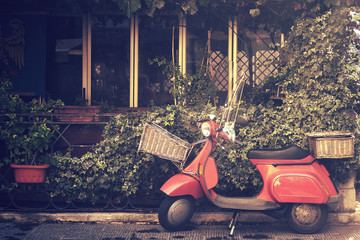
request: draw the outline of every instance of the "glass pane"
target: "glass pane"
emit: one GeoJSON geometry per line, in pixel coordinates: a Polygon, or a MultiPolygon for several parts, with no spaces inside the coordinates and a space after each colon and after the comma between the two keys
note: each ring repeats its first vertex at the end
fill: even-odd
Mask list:
{"type": "Polygon", "coordinates": [[[168,93],[169,89],[169,81],[166,76],[162,72],[162,68],[149,64],[149,60],[157,58],[165,57],[168,62],[172,61],[172,54],[173,50],[175,56],[176,49],[172,49],[172,43],[177,49],[178,45],[178,22],[177,17],[163,17],[159,16],[155,17],[150,17],[142,16],[140,20],[139,29],[139,103],[139,107],[145,107],[150,106],[152,101],[156,105],[173,104],[173,97],[168,93]],[[173,41],[173,25],[174,27],[174,44],[173,41]]]}
{"type": "Polygon", "coordinates": [[[71,105],[78,104],[78,99],[81,99],[82,79],[82,17],[49,17],[48,36],[48,65],[46,90],[48,96],[54,99],[62,99],[66,105],[71,105]]]}
{"type": "Polygon", "coordinates": [[[122,107],[129,107],[129,88],[130,38],[130,28],[128,19],[120,17],[111,17],[106,18],[99,16],[95,16],[92,20],[92,77],[91,81],[92,95],[92,105],[100,105],[107,104],[111,106],[122,107]]]}

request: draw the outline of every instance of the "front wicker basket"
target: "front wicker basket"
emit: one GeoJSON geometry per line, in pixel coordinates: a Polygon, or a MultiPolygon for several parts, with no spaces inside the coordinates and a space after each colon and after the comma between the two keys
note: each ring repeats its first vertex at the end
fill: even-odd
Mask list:
{"type": "Polygon", "coordinates": [[[319,159],[321,158],[326,159],[333,159],[350,158],[354,157],[354,136],[352,133],[338,132],[317,132],[308,134],[309,147],[311,154],[315,157],[319,159]]]}
{"type": "Polygon", "coordinates": [[[144,152],[153,154],[161,158],[181,163],[181,162],[185,161],[188,153],[191,148],[191,144],[174,135],[170,133],[166,130],[155,124],[151,123],[146,123],[142,134],[138,150],[140,152],[144,152]]]}

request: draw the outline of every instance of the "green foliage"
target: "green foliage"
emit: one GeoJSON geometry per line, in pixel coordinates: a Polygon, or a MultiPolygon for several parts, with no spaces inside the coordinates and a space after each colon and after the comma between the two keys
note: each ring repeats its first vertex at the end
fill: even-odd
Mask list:
{"type": "Polygon", "coordinates": [[[138,116],[130,115],[119,115],[111,120],[104,130],[104,140],[97,145],[92,152],[86,154],[80,158],[71,158],[68,156],[55,155],[57,169],[54,168],[49,178],[56,183],[58,192],[65,193],[78,198],[83,198],[90,199],[94,201],[99,197],[105,194],[112,196],[125,195],[134,195],[140,190],[144,190],[153,189],[158,190],[165,180],[171,176],[176,170],[175,166],[169,161],[159,159],[152,155],[137,152],[138,147],[143,128],[146,122],[154,122],[163,126],[180,137],[192,142],[198,137],[194,137],[200,132],[195,133],[188,130],[191,126],[190,122],[192,118],[190,113],[181,107],[171,106],[164,108],[154,107],[150,110],[138,116]]]}
{"type": "MultiPolygon", "coordinates": [[[[273,81],[282,82],[287,90],[287,95],[282,106],[278,108],[267,104],[265,109],[264,102],[256,107],[247,109],[250,120],[250,127],[255,130],[249,136],[246,130],[240,130],[240,135],[256,144],[251,144],[244,147],[277,147],[291,143],[308,148],[305,133],[327,131],[348,131],[358,135],[358,122],[357,115],[354,110],[357,110],[358,84],[360,73],[360,64],[358,38],[355,30],[360,24],[355,20],[359,15],[359,9],[351,8],[342,8],[333,11],[329,11],[320,16],[315,17],[307,16],[298,20],[290,33],[287,41],[285,54],[290,57],[290,61],[281,70],[273,81]],[[266,132],[268,136],[263,136],[262,132],[256,133],[257,129],[266,132]]],[[[358,140],[356,140],[356,155],[354,159],[327,160],[323,163],[329,168],[333,179],[337,182],[345,182],[354,172],[359,165],[358,140]]]]}
{"type": "Polygon", "coordinates": [[[137,13],[143,13],[153,17],[155,11],[163,8],[165,4],[165,0],[57,0],[53,2],[55,2],[58,7],[66,8],[70,9],[74,12],[78,13],[79,12],[84,12],[93,10],[112,11],[116,10],[119,11],[129,18],[132,14],[137,13]]]}
{"type": "MultiPolygon", "coordinates": [[[[135,13],[145,14],[151,16],[157,14],[162,15],[166,13],[170,15],[193,15],[203,11],[222,16],[222,17],[240,14],[244,18],[248,18],[258,19],[262,18],[262,22],[264,23],[275,18],[289,19],[294,17],[297,12],[307,11],[312,12],[322,8],[328,8],[342,6],[359,5],[358,1],[354,0],[285,0],[281,1],[277,0],[241,0],[174,0],[86,0],[54,0],[49,3],[52,8],[56,7],[64,9],[69,9],[76,13],[82,13],[94,10],[99,11],[119,11],[123,14],[128,17],[135,13]]],[[[20,5],[26,8],[38,4],[38,0],[2,0],[2,8],[18,9],[20,5]]]]}
{"type": "MultiPolygon", "coordinates": [[[[357,97],[357,82],[359,78],[359,55],[357,45],[358,38],[354,31],[358,23],[351,20],[359,18],[358,10],[346,8],[328,12],[315,18],[305,17],[298,21],[289,36],[286,48],[290,60],[271,81],[275,83],[283,83],[287,89],[287,95],[282,106],[275,106],[271,103],[258,101],[243,103],[239,114],[246,114],[249,122],[246,127],[236,125],[237,138],[241,144],[225,146],[227,152],[218,146],[213,154],[219,168],[219,182],[217,191],[233,195],[250,195],[259,190],[262,184],[260,175],[247,159],[246,153],[251,149],[262,149],[279,148],[292,143],[308,149],[307,133],[318,131],[335,131],[340,130],[353,132],[358,136],[357,116],[354,110],[357,97]]],[[[57,184],[58,191],[77,197],[95,200],[105,194],[116,195],[133,195],[142,190],[157,190],[177,170],[170,162],[151,155],[137,152],[141,134],[145,122],[153,122],[164,127],[174,134],[191,143],[201,138],[199,130],[193,127],[195,120],[204,118],[208,114],[217,114],[218,120],[220,111],[209,106],[198,109],[194,105],[190,108],[178,105],[163,108],[155,107],[138,115],[118,115],[105,127],[104,140],[95,147],[93,151],[80,158],[71,158],[67,156],[58,156],[58,171],[53,172],[49,179],[57,184]]],[[[357,155],[351,159],[327,159],[321,161],[327,168],[333,181],[337,183],[346,182],[359,166],[358,140],[356,140],[355,150],[357,155]]]]}
{"type": "Polygon", "coordinates": [[[157,58],[149,61],[151,65],[156,64],[161,67],[163,67],[163,73],[167,76],[171,83],[171,86],[169,92],[173,95],[175,104],[179,104],[183,106],[188,105],[186,106],[204,105],[210,100],[208,99],[214,98],[216,94],[216,90],[215,81],[212,77],[210,73],[209,68],[205,67],[198,69],[196,74],[192,75],[188,74],[182,74],[179,67],[173,63],[168,61],[164,58],[159,59],[157,58]]]}
{"type": "MultiPolygon", "coordinates": [[[[105,195],[115,196],[134,195],[142,191],[158,191],[162,184],[174,174],[178,172],[177,168],[169,161],[160,159],[153,155],[137,152],[143,128],[146,122],[152,122],[158,124],[177,136],[191,143],[203,138],[199,130],[196,126],[196,120],[206,118],[208,113],[214,114],[219,111],[209,105],[204,108],[188,108],[180,106],[155,107],[139,115],[119,115],[111,120],[104,130],[104,140],[97,145],[93,150],[80,158],[65,156],[58,154],[54,155],[54,162],[48,179],[50,185],[56,185],[57,194],[65,193],[74,198],[87,199],[94,202],[105,195]]],[[[261,181],[256,170],[246,158],[241,158],[241,149],[233,146],[231,151],[224,151],[219,147],[214,154],[219,168],[220,180],[218,191],[223,192],[231,192],[236,195],[256,192],[261,185],[261,181]]],[[[190,158],[194,156],[201,146],[198,147],[190,158]]]]}
{"type": "Polygon", "coordinates": [[[54,137],[54,130],[49,127],[46,123],[47,121],[46,117],[42,117],[31,115],[38,113],[48,113],[52,111],[54,107],[62,106],[62,102],[50,100],[45,103],[40,103],[35,99],[28,103],[24,102],[18,95],[13,95],[9,94],[9,90],[11,87],[11,83],[5,79],[1,81],[0,90],[0,100],[1,104],[0,111],[0,121],[2,122],[0,125],[0,138],[6,145],[9,152],[9,158],[5,158],[0,164],[2,166],[11,162],[19,164],[30,164],[35,165],[39,163],[38,153],[43,153],[48,149],[49,145],[54,137]]]}
{"type": "Polygon", "coordinates": [[[39,119],[36,119],[33,123],[28,126],[18,122],[23,120],[21,117],[17,118],[16,115],[10,115],[9,119],[5,125],[1,127],[0,133],[1,135],[0,139],[6,142],[7,147],[10,153],[10,159],[19,164],[24,163],[27,165],[36,165],[37,155],[39,152],[42,153],[48,149],[48,144],[50,144],[53,137],[54,137],[53,132],[46,124],[46,123],[39,119]]]}

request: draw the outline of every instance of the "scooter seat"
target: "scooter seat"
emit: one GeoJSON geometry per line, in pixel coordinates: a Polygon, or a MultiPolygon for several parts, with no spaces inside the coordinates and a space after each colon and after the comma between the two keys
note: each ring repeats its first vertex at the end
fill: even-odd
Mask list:
{"type": "Polygon", "coordinates": [[[295,145],[291,145],[280,149],[259,150],[257,149],[249,150],[248,154],[247,155],[248,159],[261,159],[292,160],[298,160],[303,159],[309,156],[310,154],[309,152],[295,145]]]}

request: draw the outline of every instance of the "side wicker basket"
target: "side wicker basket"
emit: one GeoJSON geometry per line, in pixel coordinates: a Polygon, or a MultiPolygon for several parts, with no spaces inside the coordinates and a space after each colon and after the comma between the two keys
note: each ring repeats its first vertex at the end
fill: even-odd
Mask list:
{"type": "Polygon", "coordinates": [[[185,161],[188,153],[191,148],[191,144],[174,135],[170,133],[166,130],[155,124],[151,123],[146,123],[143,131],[138,149],[138,152],[144,152],[153,154],[161,158],[173,161],[174,162],[183,163],[181,162],[185,161]]]}
{"type": "Polygon", "coordinates": [[[354,135],[351,133],[335,131],[336,132],[319,132],[311,133],[307,134],[309,143],[309,150],[313,156],[319,159],[324,158],[329,159],[333,159],[350,158],[354,157],[354,135]]]}

